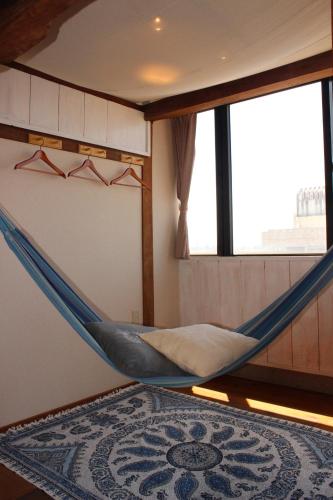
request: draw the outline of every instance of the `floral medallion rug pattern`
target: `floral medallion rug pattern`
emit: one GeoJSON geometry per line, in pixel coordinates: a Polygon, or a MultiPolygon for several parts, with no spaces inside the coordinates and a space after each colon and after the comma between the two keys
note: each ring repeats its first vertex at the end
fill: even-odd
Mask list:
{"type": "Polygon", "coordinates": [[[138,384],[84,406],[11,430],[0,436],[0,461],[7,466],[57,499],[146,499],[215,500],[225,498],[314,500],[333,499],[333,434],[306,426],[244,411],[158,388],[138,384]]]}

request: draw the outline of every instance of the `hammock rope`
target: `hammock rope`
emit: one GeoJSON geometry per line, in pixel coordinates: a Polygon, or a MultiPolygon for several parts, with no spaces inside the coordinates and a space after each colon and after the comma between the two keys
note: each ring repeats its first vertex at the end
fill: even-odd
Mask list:
{"type": "MultiPolygon", "coordinates": [[[[271,343],[301,311],[333,278],[333,245],[327,252],[305,275],[288,290],[258,314],[235,329],[238,332],[255,338],[260,341],[249,351],[232,363],[210,377],[205,378],[189,375],[180,376],[136,378],[140,382],[167,387],[185,387],[200,384],[208,380],[228,373],[239,368],[271,343]]],[[[0,229],[9,247],[38,286],[64,318],[101,358],[116,370],[126,375],[118,369],[85,327],[86,323],[102,321],[102,319],[65,280],[54,268],[46,257],[35,246],[27,235],[16,226],[4,209],[0,207],[0,229]]]]}

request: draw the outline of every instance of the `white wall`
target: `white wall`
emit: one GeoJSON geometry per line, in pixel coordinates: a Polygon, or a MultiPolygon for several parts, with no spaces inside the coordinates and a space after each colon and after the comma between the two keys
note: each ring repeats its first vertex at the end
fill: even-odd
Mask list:
{"type": "MultiPolygon", "coordinates": [[[[131,311],[139,311],[142,318],[141,211],[141,190],[118,186],[107,188],[101,183],[72,178],[68,179],[13,169],[15,163],[28,157],[35,151],[36,146],[0,139],[0,203],[33,238],[45,252],[86,296],[89,300],[114,319],[131,321],[131,311]]],[[[125,383],[127,379],[118,375],[107,365],[84,343],[59,314],[34,284],[4,241],[0,237],[0,426],[55,408],[125,383]]],[[[51,160],[66,171],[80,164],[83,158],[76,154],[53,150],[46,150],[51,160]]],[[[112,178],[124,170],[117,163],[106,160],[95,159],[95,164],[106,177],[112,178]]],[[[158,269],[158,285],[163,282],[164,274],[158,269]]]]}
{"type": "Polygon", "coordinates": [[[153,220],[154,242],[154,273],[155,295],[155,324],[159,326],[175,327],[179,325],[179,287],[178,283],[179,267],[179,261],[174,258],[175,250],[175,241],[178,213],[178,203],[176,197],[176,179],[174,165],[170,122],[167,119],[153,123],[153,220]]]}

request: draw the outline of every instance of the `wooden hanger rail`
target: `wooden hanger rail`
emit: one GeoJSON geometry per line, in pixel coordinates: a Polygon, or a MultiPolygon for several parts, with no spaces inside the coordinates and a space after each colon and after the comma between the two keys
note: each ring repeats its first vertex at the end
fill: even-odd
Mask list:
{"type": "MultiPolygon", "coordinates": [[[[57,173],[53,175],[58,175],[63,177],[66,178],[66,174],[58,167],[51,162],[51,161],[43,150],[39,149],[33,155],[33,156],[16,164],[14,168],[15,169],[25,169],[26,165],[30,164],[38,160],[40,160],[47,164],[50,168],[56,172],[57,173]]],[[[44,172],[43,170],[31,169],[27,169],[25,170],[30,170],[45,173],[50,173],[48,172],[44,172]]]]}
{"type": "Polygon", "coordinates": [[[131,187],[138,188],[144,188],[150,190],[152,189],[143,181],[141,179],[136,173],[134,169],[132,167],[128,167],[121,175],[111,180],[110,185],[116,184],[131,187]],[[127,177],[129,176],[140,182],[140,186],[136,186],[132,184],[128,184],[120,182],[119,181],[127,177]]]}
{"type": "Polygon", "coordinates": [[[96,168],[93,162],[89,157],[85,159],[81,165],[70,171],[67,175],[49,159],[46,153],[41,148],[33,154],[33,156],[16,164],[14,168],[17,169],[25,169],[26,166],[38,160],[45,162],[55,173],[29,168],[27,170],[61,176],[65,178],[68,177],[73,176],[77,173],[87,168],[107,186],[114,185],[120,185],[124,186],[151,190],[150,186],[143,181],[136,173],[132,167],[128,167],[123,173],[109,182],[96,168]],[[139,185],[120,182],[127,177],[131,177],[137,181],[139,185]]]}

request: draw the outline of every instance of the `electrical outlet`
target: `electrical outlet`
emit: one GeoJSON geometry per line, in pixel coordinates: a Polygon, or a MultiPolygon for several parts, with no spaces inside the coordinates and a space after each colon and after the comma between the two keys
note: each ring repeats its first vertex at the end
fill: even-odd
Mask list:
{"type": "Polygon", "coordinates": [[[132,323],[140,323],[140,312],[136,310],[137,311],[132,311],[131,314],[131,319],[132,323]]]}

